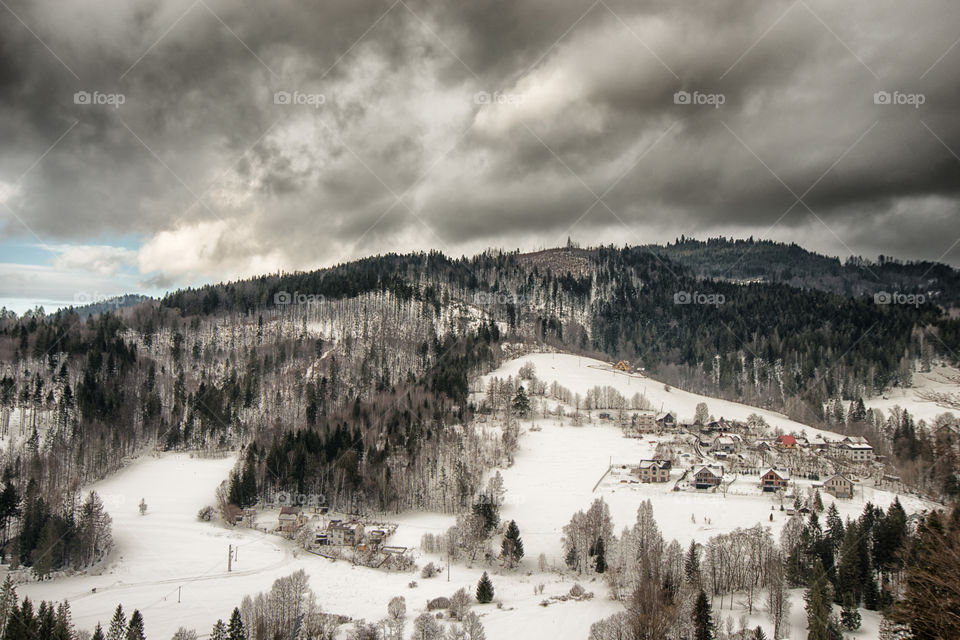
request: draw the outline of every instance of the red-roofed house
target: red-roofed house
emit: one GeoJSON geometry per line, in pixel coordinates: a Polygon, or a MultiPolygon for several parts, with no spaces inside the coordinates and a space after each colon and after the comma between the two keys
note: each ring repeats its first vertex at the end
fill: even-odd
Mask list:
{"type": "Polygon", "coordinates": [[[797,449],[797,442],[795,437],[791,435],[780,435],[777,439],[777,446],[783,449],[797,449]]]}

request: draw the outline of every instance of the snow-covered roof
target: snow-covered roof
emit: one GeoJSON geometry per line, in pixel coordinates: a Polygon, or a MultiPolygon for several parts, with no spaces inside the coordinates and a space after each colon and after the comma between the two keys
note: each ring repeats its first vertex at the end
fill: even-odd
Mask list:
{"type": "Polygon", "coordinates": [[[776,475],[781,479],[786,481],[790,479],[790,474],[788,470],[784,469],[780,469],[769,467],[762,471],[760,475],[762,478],[772,472],[776,475]]]}

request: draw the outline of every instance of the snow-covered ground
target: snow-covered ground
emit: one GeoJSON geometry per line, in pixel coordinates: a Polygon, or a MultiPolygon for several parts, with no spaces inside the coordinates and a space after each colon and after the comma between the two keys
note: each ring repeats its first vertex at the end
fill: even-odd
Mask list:
{"type": "MultiPolygon", "coordinates": [[[[198,509],[215,503],[215,491],[234,464],[234,459],[198,459],[182,453],[142,458],[96,486],[114,520],[115,552],[94,574],[19,585],[19,592],[36,600],[70,600],[77,625],[90,630],[98,620],[106,624],[118,602],[144,614],[150,640],[166,640],[181,625],[206,634],[217,618],[226,618],[244,595],[268,590],[275,579],[304,567],[324,610],[373,621],[383,618],[390,597],[406,596],[410,622],[433,597],[448,596],[461,586],[473,590],[483,567],[455,564],[449,573],[422,580],[418,572],[392,573],[335,562],[300,551],[292,542],[254,530],[196,520],[198,509]],[[227,569],[228,545],[240,548],[231,573],[227,569]],[[142,497],[149,506],[143,517],[137,507],[142,497]]],[[[490,639],[587,638],[590,624],[621,609],[621,605],[610,600],[603,582],[582,582],[597,597],[587,602],[570,601],[541,607],[541,600],[568,592],[573,578],[538,571],[537,558],[543,552],[551,565],[562,565],[561,532],[573,513],[602,496],[610,505],[617,532],[634,521],[639,502],[650,498],[664,537],[705,542],[711,535],[761,523],[777,534],[786,520],[774,499],[757,491],[753,477],[721,493],[671,492],[673,483],[648,485],[621,483],[618,474],[604,475],[611,463],[633,463],[654,453],[655,437],[625,438],[612,423],[594,422],[578,426],[542,418],[524,422],[514,465],[501,471],[507,492],[501,517],[518,521],[527,554],[522,569],[506,574],[490,569],[502,610],[494,605],[476,606],[490,639]],[[535,585],[545,584],[543,595],[534,594],[535,585]]],[[[583,394],[593,386],[613,386],[628,398],[638,391],[658,407],[677,412],[681,419],[691,419],[697,402],[705,401],[713,415],[737,420],[759,412],[772,427],[788,431],[820,433],[772,412],[671,389],[652,379],[615,373],[604,363],[562,354],[535,354],[507,362],[491,376],[515,376],[524,362],[533,361],[538,378],[583,394]]],[[[428,513],[407,513],[389,518],[400,525],[390,544],[417,547],[424,532],[440,533],[453,524],[453,516],[428,513]]],[[[865,487],[854,500],[836,502],[843,517],[859,515],[866,499],[885,507],[895,495],[865,487]]],[[[794,593],[791,639],[806,637],[801,592],[794,593]]],[[[876,615],[864,611],[864,628],[851,637],[876,638],[876,615]]],[[[915,497],[900,496],[908,513],[928,507],[915,497]]],[[[740,618],[740,606],[715,611],[716,619],[740,618]]],[[[761,611],[751,618],[751,627],[761,623],[770,635],[770,626],[761,611]]],[[[418,554],[418,565],[443,559],[418,554]]]]}
{"type": "Polygon", "coordinates": [[[915,373],[913,377],[913,386],[908,388],[892,388],[883,393],[882,396],[865,399],[864,403],[867,408],[881,409],[886,416],[889,410],[897,406],[906,410],[917,420],[922,419],[931,425],[937,417],[945,413],[960,415],[960,411],[955,407],[938,400],[938,396],[951,396],[955,402],[960,402],[960,370],[954,367],[937,366],[927,373],[915,373]]]}

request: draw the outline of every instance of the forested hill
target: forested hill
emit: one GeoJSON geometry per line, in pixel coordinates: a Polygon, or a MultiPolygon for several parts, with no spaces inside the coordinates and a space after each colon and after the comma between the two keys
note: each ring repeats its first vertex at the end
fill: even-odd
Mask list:
{"type": "MultiPolygon", "coordinates": [[[[29,495],[46,505],[73,504],[62,499],[84,483],[119,468],[124,457],[148,448],[223,451],[244,447],[244,463],[223,502],[243,506],[282,491],[315,492],[350,510],[420,508],[456,511],[473,499],[485,470],[510,456],[517,434],[506,433],[494,448],[470,428],[475,409],[467,399],[471,379],[494,368],[503,358],[543,347],[629,360],[673,385],[783,411],[812,425],[833,424],[839,406],[909,381],[914,370],[939,358],[953,362],[960,351],[960,323],[930,302],[876,304],[872,296],[850,296],[770,282],[745,285],[703,278],[692,268],[645,248],[569,248],[527,254],[492,252],[458,260],[436,253],[378,256],[314,272],[274,275],[180,291],[166,297],[84,318],[74,311],[0,317],[0,434],[9,443],[2,453],[3,476],[11,497],[29,495]]],[[[18,514],[0,515],[0,542],[8,539],[18,514]]],[[[12,540],[26,563],[35,539],[12,540]]]]}
{"type": "Polygon", "coordinates": [[[875,261],[853,256],[845,261],[811,252],[795,244],[785,244],[766,240],[713,238],[703,241],[682,237],[675,242],[664,246],[656,245],[645,247],[689,267],[700,277],[741,281],[761,280],[849,295],[872,295],[879,292],[900,292],[906,294],[922,294],[932,301],[945,306],[960,307],[960,271],[942,263],[926,261],[905,261],[881,255],[875,261]]]}

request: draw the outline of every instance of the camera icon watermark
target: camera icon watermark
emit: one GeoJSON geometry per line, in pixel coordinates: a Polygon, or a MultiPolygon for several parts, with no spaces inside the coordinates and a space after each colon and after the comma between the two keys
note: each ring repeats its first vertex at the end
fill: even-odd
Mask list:
{"type": "Polygon", "coordinates": [[[326,98],[324,94],[316,93],[303,93],[299,91],[293,91],[293,92],[281,90],[274,93],[273,98],[274,105],[291,106],[310,106],[316,109],[325,104],[326,98]]]}
{"type": "Polygon", "coordinates": [[[899,292],[893,292],[881,291],[874,294],[874,303],[878,305],[904,305],[918,307],[926,303],[928,299],[924,293],[906,294],[899,292]]]}
{"type": "Polygon", "coordinates": [[[674,93],[673,98],[674,104],[681,105],[687,105],[712,106],[716,109],[725,104],[726,100],[725,94],[719,93],[703,93],[699,91],[687,92],[689,91],[681,90],[674,93]]]}
{"type": "Polygon", "coordinates": [[[673,300],[675,305],[689,305],[693,304],[702,305],[719,306],[725,304],[725,298],[724,294],[695,292],[679,291],[673,294],[673,300]]]}
{"type": "Polygon", "coordinates": [[[73,104],[86,106],[90,105],[99,106],[110,106],[117,108],[126,103],[126,95],[119,93],[104,93],[97,91],[90,92],[88,91],[76,91],[73,96],[73,104]]]}
{"type": "Polygon", "coordinates": [[[524,101],[524,96],[521,94],[480,91],[474,95],[474,103],[480,105],[509,105],[516,106],[520,104],[524,101]]]}
{"type": "Polygon", "coordinates": [[[922,93],[908,93],[897,91],[878,91],[873,94],[873,100],[874,104],[879,105],[912,106],[917,109],[926,102],[926,96],[922,93]]]}
{"type": "Polygon", "coordinates": [[[274,294],[274,303],[276,306],[301,305],[308,305],[321,303],[326,299],[322,294],[306,294],[296,291],[292,293],[284,291],[279,291],[274,294]]]}

